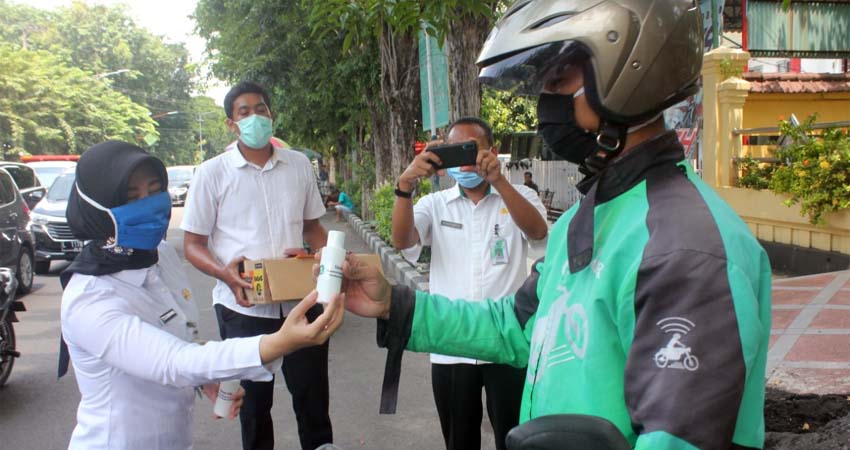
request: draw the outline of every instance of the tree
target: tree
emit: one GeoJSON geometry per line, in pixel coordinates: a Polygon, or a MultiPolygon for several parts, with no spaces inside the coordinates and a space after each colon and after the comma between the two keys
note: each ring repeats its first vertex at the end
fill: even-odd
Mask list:
{"type": "Polygon", "coordinates": [[[312,3],[311,22],[315,34],[335,33],[344,37],[343,51],[359,44],[368,45],[377,41],[381,57],[381,72],[380,97],[387,109],[387,124],[389,128],[389,149],[376,149],[377,177],[378,182],[393,178],[404,170],[413,156],[412,147],[416,132],[413,126],[420,112],[418,64],[418,32],[423,26],[440,42],[444,42],[448,58],[451,107],[451,120],[468,115],[478,115],[480,108],[480,89],[475,61],[498,8],[504,3],[500,0],[443,0],[439,1],[421,0],[328,0],[312,3]],[[392,161],[388,166],[381,163],[388,152],[392,161]]]}
{"type": "Polygon", "coordinates": [[[534,130],[537,123],[536,106],[535,99],[516,95],[508,92],[485,88],[483,91],[480,116],[492,126],[495,141],[499,142],[508,134],[513,132],[534,130]]]}
{"type": "Polygon", "coordinates": [[[196,96],[191,99],[187,117],[195,122],[196,132],[195,141],[201,143],[199,148],[196,144],[193,163],[198,164],[223,152],[227,145],[235,140],[236,136],[228,129],[225,122],[226,118],[223,108],[215,103],[215,99],[205,96],[196,96]]]}
{"type": "Polygon", "coordinates": [[[376,179],[379,184],[396,176],[403,171],[412,159],[416,120],[420,112],[419,91],[418,38],[421,14],[419,1],[371,0],[352,2],[345,0],[329,0],[321,2],[314,2],[310,13],[311,23],[315,36],[325,36],[330,33],[343,38],[343,52],[347,53],[350,49],[377,44],[380,60],[380,100],[384,107],[383,112],[373,100],[370,106],[375,132],[387,132],[387,140],[374,141],[376,169],[376,179]]]}
{"type": "MultiPolygon", "coordinates": [[[[129,16],[125,6],[88,5],[81,1],[75,1],[69,6],[47,11],[0,1],[0,39],[17,48],[46,51],[54,55],[67,66],[80,68],[156,114],[173,111],[183,111],[188,108],[197,68],[189,64],[188,50],[181,44],[167,44],[163,39],[136,25],[129,16]]],[[[150,150],[169,164],[191,162],[196,144],[192,119],[184,116],[170,116],[162,128],[160,138],[150,150]]]]}
{"type": "Polygon", "coordinates": [[[147,110],[123,95],[109,88],[107,84],[93,77],[91,73],[67,65],[57,57],[43,51],[11,49],[8,45],[0,45],[0,139],[11,142],[14,151],[36,154],[58,154],[79,153],[94,144],[109,139],[118,139],[141,144],[146,136],[157,137],[157,132],[147,110]]]}
{"type": "Polygon", "coordinates": [[[475,63],[495,19],[496,11],[504,6],[501,0],[475,0],[471,1],[453,1],[454,7],[448,10],[450,14],[442,16],[437,23],[445,22],[445,49],[448,61],[450,90],[450,121],[466,116],[479,116],[481,111],[481,86],[478,80],[478,68],[475,63]]]}

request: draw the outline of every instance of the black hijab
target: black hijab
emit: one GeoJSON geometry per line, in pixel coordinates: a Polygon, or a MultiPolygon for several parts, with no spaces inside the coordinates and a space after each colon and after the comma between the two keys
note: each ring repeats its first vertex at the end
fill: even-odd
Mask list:
{"type": "Polygon", "coordinates": [[[83,153],[76,168],[76,183],[70,194],[66,211],[66,216],[72,232],[76,238],[89,241],[69,267],[61,274],[63,288],[74,273],[89,275],[104,275],[129,270],[145,268],[156,264],[158,257],[156,250],[124,249],[120,248],[104,249],[109,238],[113,238],[116,232],[114,224],[108,213],[95,207],[81,196],[79,191],[102,206],[109,209],[126,204],[129,179],[132,173],[143,164],[150,164],[161,178],[163,187],[167,186],[167,172],[162,162],[135,145],[119,141],[109,141],[92,146],[83,153]]]}
{"type": "MultiPolygon", "coordinates": [[[[80,190],[86,196],[108,209],[126,204],[128,185],[131,174],[143,164],[150,164],[159,175],[164,189],[168,182],[166,169],[162,162],[135,145],[119,141],[107,141],[91,147],[82,154],[76,167],[76,182],[70,194],[66,211],[66,217],[72,232],[77,239],[89,241],[70,265],[60,276],[62,287],[66,287],[74,273],[97,276],[150,267],[158,262],[157,250],[124,249],[119,247],[105,248],[108,240],[116,235],[115,225],[108,213],[92,205],[80,195],[80,190]]],[[[66,344],[61,340],[59,363],[59,378],[67,372],[69,359],[66,344]]]]}

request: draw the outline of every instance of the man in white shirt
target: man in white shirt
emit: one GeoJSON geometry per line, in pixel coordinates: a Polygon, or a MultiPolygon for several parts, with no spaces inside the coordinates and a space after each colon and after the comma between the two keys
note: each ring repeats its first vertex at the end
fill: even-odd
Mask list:
{"type": "MultiPolygon", "coordinates": [[[[293,304],[250,305],[242,290],[252,288],[239,274],[239,263],[246,259],[277,258],[285,256],[289,250],[302,248],[305,241],[311,249],[318,250],[326,245],[327,233],[318,220],[326,212],[309,160],[302,153],[272,145],[272,114],[268,95],[262,87],[250,82],[243,82],[232,88],[224,99],[228,128],[240,137],[224,153],[203,163],[196,172],[187,198],[182,228],[185,232],[184,251],[187,258],[196,268],[217,279],[213,299],[222,338],[243,337],[269,333],[279,329],[293,304]]],[[[327,368],[328,344],[305,348],[283,358],[282,371],[292,398],[302,449],[312,450],[323,444],[332,442],[332,428],[328,412],[329,400],[327,368]]],[[[273,424],[270,411],[273,403],[273,382],[242,381],[246,394],[240,415],[244,450],[274,449],[273,424]]],[[[310,322],[322,312],[318,304],[306,314],[310,322]]]]}
{"type": "MultiPolygon", "coordinates": [[[[544,240],[548,231],[544,207],[534,191],[522,185],[512,185],[502,174],[490,126],[480,118],[468,117],[456,121],[449,127],[447,143],[457,143],[474,140],[478,147],[477,166],[448,169],[448,174],[458,181],[458,185],[423,197],[413,206],[410,195],[419,179],[432,176],[436,171],[433,165],[441,163],[437,156],[427,150],[418,155],[398,180],[393,214],[392,241],[408,260],[417,261],[422,245],[431,245],[431,256],[429,285],[431,292],[453,298],[477,299],[497,299],[515,292],[526,278],[528,240],[544,240]]],[[[482,417],[481,390],[486,390],[488,415],[493,426],[497,449],[504,449],[506,432],[517,425],[526,369],[486,362],[434,354],[431,358],[433,391],[447,450],[480,449],[480,429],[482,417]]]]}

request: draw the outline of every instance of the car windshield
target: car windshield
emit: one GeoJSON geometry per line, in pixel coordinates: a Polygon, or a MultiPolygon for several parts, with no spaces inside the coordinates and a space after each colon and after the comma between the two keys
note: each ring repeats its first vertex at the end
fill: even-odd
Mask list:
{"type": "Polygon", "coordinates": [[[182,185],[190,181],[194,171],[190,168],[170,168],[166,171],[168,172],[169,184],[170,187],[174,187],[182,185]]]}
{"type": "Polygon", "coordinates": [[[37,167],[33,169],[42,185],[49,188],[60,174],[68,168],[65,167],[37,167]]]}
{"type": "Polygon", "coordinates": [[[51,186],[47,194],[48,201],[59,202],[68,200],[75,180],[75,172],[70,172],[60,175],[51,186]]]}

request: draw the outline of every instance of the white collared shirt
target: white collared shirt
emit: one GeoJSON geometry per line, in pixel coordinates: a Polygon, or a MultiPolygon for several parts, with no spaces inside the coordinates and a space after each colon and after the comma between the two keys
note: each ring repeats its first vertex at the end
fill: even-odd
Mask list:
{"type": "MultiPolygon", "coordinates": [[[[498,299],[516,292],[527,276],[527,265],[528,239],[511,217],[502,198],[496,190],[491,187],[489,192],[477,205],[462,194],[459,185],[424,196],[414,206],[414,220],[421,244],[402,251],[402,255],[410,261],[417,261],[422,245],[431,245],[429,284],[430,292],[448,297],[477,301],[488,299],[498,299]],[[498,223],[500,237],[505,239],[508,252],[508,263],[494,266],[489,249],[498,223]]],[[[526,186],[514,184],[514,188],[535,207],[545,220],[545,209],[538,195],[526,186]]],[[[466,363],[479,364],[487,362],[463,358],[432,354],[431,363],[448,364],[466,363]]]]}
{"type": "MultiPolygon", "coordinates": [[[[203,163],[197,170],[190,186],[181,227],[185,231],[209,237],[208,244],[212,254],[224,265],[240,255],[250,259],[275,258],[283,257],[285,248],[303,248],[303,221],[318,219],[326,212],[309,159],[303,153],[275,146],[273,156],[262,168],[246,161],[233,142],[222,154],[203,163]]],[[[247,308],[238,305],[230,288],[218,279],[213,291],[213,302],[244,315],[269,318],[280,318],[282,306],[285,314],[294,306],[293,302],[281,304],[259,305],[247,308]]]]}
{"type": "Polygon", "coordinates": [[[199,344],[193,343],[198,314],[186,276],[175,250],[165,242],[159,246],[159,263],[146,269],[128,270],[104,276],[73,275],[63,294],[61,309],[62,332],[68,347],[81,396],[76,423],[68,449],[100,450],[105,449],[185,450],[192,448],[194,386],[230,379],[272,380],[272,372],[261,364],[259,342],[262,336],[199,344]]]}

